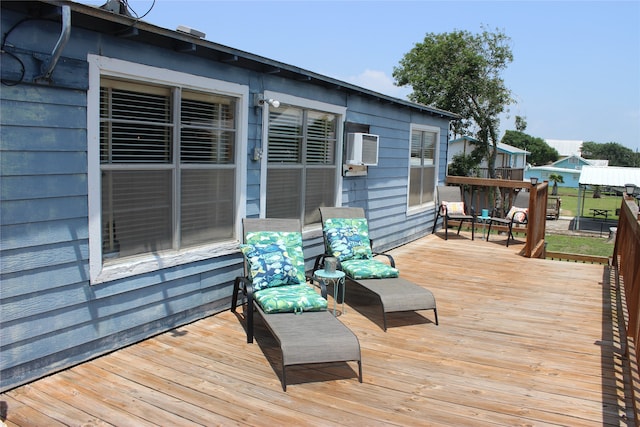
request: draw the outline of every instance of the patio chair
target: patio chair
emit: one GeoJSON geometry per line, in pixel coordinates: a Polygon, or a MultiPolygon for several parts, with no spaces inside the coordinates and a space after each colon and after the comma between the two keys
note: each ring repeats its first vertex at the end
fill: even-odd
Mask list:
{"type": "Polygon", "coordinates": [[[473,212],[473,208],[469,209],[465,204],[462,196],[460,187],[456,186],[437,186],[438,201],[436,216],[431,234],[435,233],[436,226],[439,218],[443,217],[443,226],[445,233],[445,240],[448,240],[448,221],[453,220],[459,222],[457,233],[459,236],[463,222],[471,222],[472,240],[474,240],[475,226],[475,212],[473,212]]]}
{"type": "Polygon", "coordinates": [[[548,197],[547,201],[546,216],[549,220],[549,218],[556,220],[558,220],[560,215],[561,201],[560,197],[548,197]]]}
{"type": "Polygon", "coordinates": [[[347,207],[320,207],[325,245],[325,253],[316,257],[314,271],[323,268],[326,257],[335,257],[337,261],[337,268],[343,271],[350,283],[358,285],[366,291],[374,295],[381,305],[384,331],[387,331],[387,313],[408,311],[433,310],[435,319],[435,325],[439,325],[435,298],[431,291],[400,277],[392,255],[373,252],[371,241],[368,236],[368,227],[363,208],[347,207]],[[382,256],[386,258],[386,263],[373,257],[382,256]]]}
{"type": "Polygon", "coordinates": [[[253,316],[255,311],[263,320],[264,324],[279,344],[282,356],[282,388],[286,392],[286,367],[296,365],[357,361],[359,382],[362,382],[361,352],[358,337],[327,310],[326,289],[321,282],[320,295],[307,280],[302,245],[301,225],[299,220],[289,219],[243,219],[244,241],[241,247],[245,260],[245,275],[235,278],[230,311],[235,312],[241,291],[247,304],[245,312],[247,343],[252,343],[254,336],[253,316]]]}
{"type": "Polygon", "coordinates": [[[506,246],[508,247],[511,239],[515,240],[513,233],[513,226],[528,225],[528,212],[530,193],[521,190],[517,195],[510,209],[504,218],[493,216],[487,221],[489,225],[486,240],[489,241],[491,230],[493,224],[503,225],[508,227],[508,232],[506,246]]]}

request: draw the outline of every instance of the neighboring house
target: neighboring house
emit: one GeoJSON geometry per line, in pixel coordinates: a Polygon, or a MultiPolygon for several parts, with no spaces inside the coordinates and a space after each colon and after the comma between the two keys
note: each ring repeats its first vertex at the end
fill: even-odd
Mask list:
{"type": "Polygon", "coordinates": [[[604,167],[608,166],[608,160],[585,159],[577,155],[573,155],[558,160],[552,164],[555,167],[567,169],[577,170],[581,170],[583,166],[593,166],[604,167]]]}
{"type": "Polygon", "coordinates": [[[532,177],[536,177],[541,181],[547,181],[551,182],[549,178],[553,173],[563,177],[563,183],[558,182],[558,187],[578,188],[580,175],[583,166],[587,166],[608,167],[608,160],[593,160],[585,159],[577,155],[573,155],[568,157],[560,159],[549,165],[533,167],[529,167],[525,173],[525,179],[528,180],[532,177]]]}
{"type": "MultiPolygon", "coordinates": [[[[528,151],[499,142],[497,145],[497,151],[495,165],[496,175],[506,179],[519,180],[523,180],[524,172],[526,165],[526,158],[528,151]]],[[[478,140],[472,137],[464,136],[450,141],[447,159],[448,164],[452,163],[454,156],[460,154],[469,154],[474,150],[478,140]]],[[[483,159],[478,169],[477,176],[484,177],[488,177],[488,163],[487,159],[483,159]]]]}
{"type": "Polygon", "coordinates": [[[376,250],[390,249],[430,233],[435,218],[435,186],[444,182],[449,123],[454,114],[391,97],[318,74],[95,7],[69,2],[40,1],[0,2],[3,40],[2,89],[0,93],[1,213],[0,387],[6,390],[143,339],[229,308],[233,279],[242,273],[242,257],[238,249],[244,217],[295,217],[303,222],[307,268],[312,268],[314,257],[324,251],[318,206],[347,205],[365,208],[376,250]],[[355,132],[378,136],[377,160],[366,157],[371,166],[362,165],[355,150],[346,151],[347,134],[355,132]]]}
{"type": "Polygon", "coordinates": [[[545,139],[546,143],[557,151],[561,159],[572,156],[581,156],[582,151],[582,146],[584,141],[580,140],[569,140],[549,139],[545,139]]]}

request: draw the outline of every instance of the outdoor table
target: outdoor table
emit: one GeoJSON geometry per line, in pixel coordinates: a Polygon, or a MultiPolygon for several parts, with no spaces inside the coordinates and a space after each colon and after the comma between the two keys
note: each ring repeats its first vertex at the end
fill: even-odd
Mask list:
{"type": "Polygon", "coordinates": [[[480,222],[482,225],[482,238],[485,239],[486,231],[486,226],[491,218],[490,216],[477,216],[476,218],[476,222],[480,222]]]}
{"type": "Polygon", "coordinates": [[[335,271],[331,272],[324,270],[316,270],[313,275],[316,280],[324,282],[325,286],[329,284],[333,284],[333,288],[334,306],[333,311],[334,316],[337,316],[337,301],[341,300],[342,304],[342,309],[341,314],[345,314],[344,302],[345,298],[345,284],[345,273],[341,271],[335,271]],[[342,291],[341,299],[340,297],[340,291],[342,291]]]}
{"type": "Polygon", "coordinates": [[[603,209],[591,208],[590,210],[592,213],[594,221],[596,218],[596,216],[604,216],[605,220],[609,219],[608,218],[608,215],[611,210],[609,209],[603,209]]]}

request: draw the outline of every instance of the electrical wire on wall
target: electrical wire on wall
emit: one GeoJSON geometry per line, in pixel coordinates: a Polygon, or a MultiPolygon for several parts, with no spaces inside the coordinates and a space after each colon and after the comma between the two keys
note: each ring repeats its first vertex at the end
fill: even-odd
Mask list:
{"type": "Polygon", "coordinates": [[[132,14],[136,19],[136,20],[140,20],[149,14],[154,7],[155,5],[155,1],[157,0],[152,0],[152,4],[149,8],[143,15],[139,16],[129,4],[128,0],[120,0],[123,5],[124,5],[126,9],[130,10],[132,14]]]}
{"type": "Polygon", "coordinates": [[[15,80],[11,80],[0,77],[0,80],[3,85],[10,86],[14,86],[19,84],[23,81],[25,74],[25,66],[22,60],[18,56],[13,53],[6,50],[7,44],[7,40],[10,34],[17,28],[24,23],[30,21],[36,20],[36,18],[26,18],[19,21],[10,28],[3,36],[2,42],[0,46],[0,69],[5,70],[8,68],[3,64],[5,58],[7,57],[11,58],[16,61],[19,65],[20,69],[20,74],[19,78],[15,80]]]}
{"type": "MultiPolygon", "coordinates": [[[[12,67],[7,67],[6,61],[9,59],[16,62],[19,70],[17,78],[10,78],[0,75],[0,82],[6,86],[14,86],[23,82],[26,72],[25,65],[18,55],[10,50],[18,48],[9,42],[8,40],[11,33],[26,22],[37,21],[58,22],[54,19],[50,19],[34,17],[29,17],[20,20],[13,25],[8,31],[4,33],[0,47],[0,69],[3,71],[12,69],[12,67]]],[[[110,0],[99,8],[134,18],[134,22],[123,31],[125,32],[134,27],[137,23],[151,12],[155,5],[156,0],[153,0],[150,6],[146,12],[139,16],[135,10],[130,6],[128,0],[110,0]]]]}

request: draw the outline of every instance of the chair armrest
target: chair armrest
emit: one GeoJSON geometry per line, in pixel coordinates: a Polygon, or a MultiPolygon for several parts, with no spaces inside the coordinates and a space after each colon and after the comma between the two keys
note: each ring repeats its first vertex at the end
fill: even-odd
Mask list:
{"type": "Polygon", "coordinates": [[[234,294],[232,300],[231,312],[235,312],[237,304],[238,291],[242,290],[243,295],[246,296],[247,300],[248,307],[251,311],[253,308],[253,285],[251,280],[247,277],[243,276],[240,276],[235,278],[234,285],[234,294]]]}
{"type": "Polygon", "coordinates": [[[313,270],[314,271],[321,269],[321,267],[324,268],[324,261],[326,257],[330,257],[331,255],[324,253],[319,255],[318,255],[315,260],[313,270]]]}
{"type": "Polygon", "coordinates": [[[391,267],[395,268],[395,261],[391,255],[390,254],[375,252],[373,252],[373,256],[382,256],[387,257],[388,260],[391,266],[391,267]]]}
{"type": "MultiPolygon", "coordinates": [[[[327,299],[327,291],[326,284],[323,280],[317,279],[318,285],[319,289],[320,287],[321,296],[325,299],[327,299]]],[[[314,279],[313,275],[309,276],[306,276],[306,278],[311,285],[314,286],[314,279]]]]}
{"type": "Polygon", "coordinates": [[[235,279],[236,283],[240,285],[239,287],[242,291],[245,296],[253,295],[253,284],[251,280],[247,277],[245,276],[240,276],[235,279]]]}
{"type": "Polygon", "coordinates": [[[384,253],[377,252],[373,251],[373,239],[370,239],[370,249],[371,247],[373,257],[378,256],[383,256],[387,257],[388,260],[391,266],[391,267],[395,268],[395,262],[392,256],[388,254],[384,253]]]}

